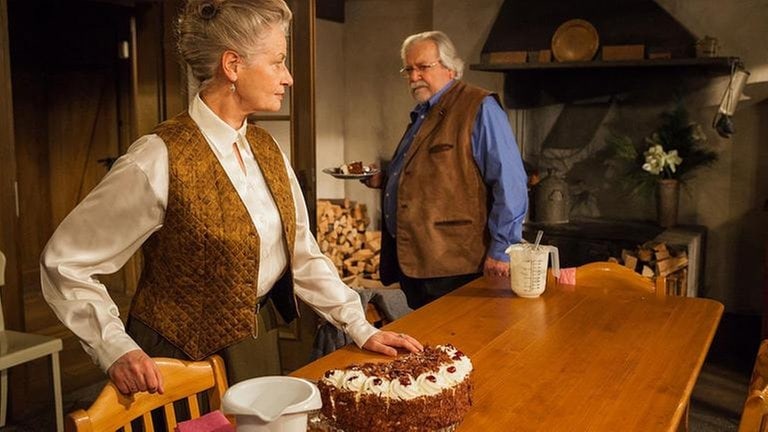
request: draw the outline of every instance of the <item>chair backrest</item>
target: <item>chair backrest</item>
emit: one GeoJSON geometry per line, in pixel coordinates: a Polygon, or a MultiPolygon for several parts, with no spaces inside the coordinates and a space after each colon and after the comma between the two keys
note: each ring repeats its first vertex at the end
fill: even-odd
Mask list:
{"type": "Polygon", "coordinates": [[[768,430],[768,388],[768,339],[762,341],[756,359],[746,401],[745,402],[738,431],[741,432],[763,432],[768,430]]]}
{"type": "Polygon", "coordinates": [[[210,410],[220,409],[223,396],[228,388],[223,360],[218,356],[214,355],[202,361],[188,361],[166,358],[154,358],[163,377],[164,387],[164,395],[141,392],[129,397],[121,394],[111,381],[107,383],[93,404],[86,410],[81,409],[68,414],[64,430],[94,432],[115,431],[121,428],[130,431],[130,421],[141,417],[145,430],[150,432],[167,425],[167,431],[173,431],[177,423],[173,401],[185,401],[189,409],[190,418],[198,418],[201,414],[197,397],[198,393],[207,392],[210,410]],[[153,425],[151,411],[161,407],[165,410],[166,425],[153,425]]]}
{"type": "Polygon", "coordinates": [[[643,276],[624,266],[613,262],[601,261],[586,264],[576,268],[576,285],[582,285],[599,286],[608,290],[628,288],[651,294],[661,295],[665,294],[664,290],[657,290],[653,280],[643,276]]]}

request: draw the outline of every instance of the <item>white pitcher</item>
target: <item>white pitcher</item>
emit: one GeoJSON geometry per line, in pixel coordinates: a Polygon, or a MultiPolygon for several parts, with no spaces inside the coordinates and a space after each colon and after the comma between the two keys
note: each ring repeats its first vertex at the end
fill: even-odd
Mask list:
{"type": "Polygon", "coordinates": [[[226,415],[236,415],[237,432],[305,432],[308,427],[308,415],[310,411],[320,409],[322,404],[318,388],[315,384],[303,379],[284,376],[265,376],[245,380],[230,387],[225,393],[222,403],[222,410],[226,415]]]}
{"type": "Polygon", "coordinates": [[[559,257],[558,250],[555,246],[537,245],[529,243],[519,243],[509,246],[505,252],[510,256],[510,277],[511,289],[520,297],[534,298],[540,296],[544,291],[546,286],[548,259],[552,255],[552,269],[554,277],[559,277],[559,257]]]}

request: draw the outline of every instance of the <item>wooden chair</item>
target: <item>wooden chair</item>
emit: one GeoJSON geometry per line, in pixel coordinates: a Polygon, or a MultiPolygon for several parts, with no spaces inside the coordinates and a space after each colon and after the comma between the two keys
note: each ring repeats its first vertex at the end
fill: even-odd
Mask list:
{"type": "MultiPolygon", "coordinates": [[[[64,346],[60,338],[23,332],[7,330],[5,328],[2,304],[0,300],[0,429],[6,425],[8,393],[8,370],[13,367],[34,360],[48,356],[52,357],[51,362],[56,422],[56,430],[60,432],[63,428],[63,415],[60,370],[59,353],[64,346]]],[[[4,286],[4,281],[6,258],[0,251],[0,287],[4,286]]]]}
{"type": "Polygon", "coordinates": [[[610,290],[620,288],[628,288],[659,296],[666,296],[666,288],[655,282],[651,279],[643,276],[622,265],[612,262],[600,261],[582,265],[576,269],[576,284],[583,285],[600,286],[610,290]]]}
{"type": "MultiPolygon", "coordinates": [[[[174,401],[184,401],[188,407],[191,418],[199,418],[201,413],[197,397],[198,393],[207,392],[210,411],[220,409],[223,396],[228,388],[223,360],[218,356],[214,355],[203,361],[188,361],[166,358],[154,358],[163,376],[164,386],[164,394],[152,394],[145,392],[136,393],[130,397],[123,395],[112,382],[108,382],[92,405],[86,410],[81,409],[69,414],[65,425],[67,431],[95,432],[115,431],[121,428],[127,432],[131,431],[131,421],[141,417],[145,432],[152,432],[156,430],[151,414],[152,410],[162,407],[165,413],[167,430],[172,432],[177,424],[176,412],[174,406],[174,401]]],[[[162,428],[163,424],[156,427],[162,428]]]]}
{"type": "MultiPolygon", "coordinates": [[[[601,287],[608,291],[621,290],[632,290],[661,297],[666,296],[666,285],[662,278],[657,278],[656,282],[649,278],[645,277],[626,267],[617,263],[605,261],[600,261],[586,264],[576,268],[576,274],[575,276],[577,285],[585,285],[601,287]]],[[[688,422],[690,403],[687,402],[683,416],[676,430],[682,432],[688,431],[688,422]]]]}
{"type": "Polygon", "coordinates": [[[768,339],[762,341],[756,359],[746,401],[745,402],[738,431],[741,432],[764,432],[768,430],[768,339]]]}

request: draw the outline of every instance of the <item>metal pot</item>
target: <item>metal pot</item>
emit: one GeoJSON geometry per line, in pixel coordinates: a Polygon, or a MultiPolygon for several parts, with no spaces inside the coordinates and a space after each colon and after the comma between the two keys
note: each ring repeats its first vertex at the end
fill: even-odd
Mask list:
{"type": "Polygon", "coordinates": [[[551,170],[548,176],[541,181],[536,187],[535,204],[535,221],[541,223],[567,223],[569,219],[570,203],[568,185],[564,177],[555,173],[551,170]]]}

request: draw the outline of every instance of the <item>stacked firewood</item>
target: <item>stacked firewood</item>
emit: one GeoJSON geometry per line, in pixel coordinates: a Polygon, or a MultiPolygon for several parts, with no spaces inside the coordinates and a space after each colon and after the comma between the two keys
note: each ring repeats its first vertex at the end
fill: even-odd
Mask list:
{"type": "Polygon", "coordinates": [[[346,199],[341,200],[317,200],[317,236],[321,251],[334,263],[340,276],[343,277],[360,275],[370,279],[379,279],[379,269],[381,242],[381,231],[368,231],[367,228],[370,223],[365,205],[346,199]]]}
{"type": "Polygon", "coordinates": [[[609,258],[609,260],[620,263],[644,276],[654,279],[665,278],[668,294],[685,295],[686,291],[688,259],[686,250],[676,250],[663,242],[650,241],[638,246],[636,250],[622,250],[621,258],[609,258]]]}

